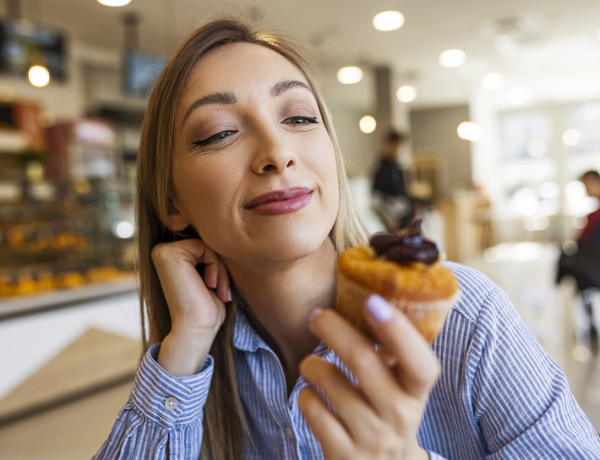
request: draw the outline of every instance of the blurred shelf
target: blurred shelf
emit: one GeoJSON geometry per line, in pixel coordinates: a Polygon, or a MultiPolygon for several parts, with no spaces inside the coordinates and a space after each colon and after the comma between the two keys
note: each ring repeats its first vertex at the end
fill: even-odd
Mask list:
{"type": "Polygon", "coordinates": [[[84,301],[93,300],[137,291],[136,275],[127,276],[107,282],[100,282],[76,288],[62,289],[24,296],[20,296],[13,299],[0,300],[0,321],[6,320],[27,315],[39,313],[45,311],[75,306],[84,301]]]}

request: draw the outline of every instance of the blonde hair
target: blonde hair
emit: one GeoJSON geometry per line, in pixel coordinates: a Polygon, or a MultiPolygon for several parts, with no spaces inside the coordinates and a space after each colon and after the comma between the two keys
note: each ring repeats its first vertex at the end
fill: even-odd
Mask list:
{"type": "MultiPolygon", "coordinates": [[[[140,281],[139,288],[144,350],[152,343],[162,341],[171,329],[171,321],[167,304],[156,272],[151,259],[151,249],[159,243],[179,240],[193,235],[171,231],[167,226],[167,199],[170,188],[170,171],[176,107],[191,71],[204,55],[217,47],[234,43],[250,43],[266,47],[282,55],[303,73],[314,92],[323,122],[333,142],[336,158],[340,197],[338,215],[329,236],[338,252],[367,240],[367,233],[359,218],[354,206],[337,140],[329,114],[313,76],[312,68],[296,47],[283,37],[259,31],[245,22],[234,19],[219,19],[211,22],[195,30],[179,47],[168,61],[156,83],[143,122],[137,172],[137,245],[140,281]],[[147,341],[144,323],[145,314],[148,314],[149,336],[147,341]]],[[[204,433],[200,459],[221,460],[240,460],[242,453],[242,441],[248,430],[237,385],[233,336],[237,306],[242,301],[234,288],[234,300],[228,304],[226,318],[214,341],[210,352],[214,359],[215,367],[203,417],[204,433]]]]}

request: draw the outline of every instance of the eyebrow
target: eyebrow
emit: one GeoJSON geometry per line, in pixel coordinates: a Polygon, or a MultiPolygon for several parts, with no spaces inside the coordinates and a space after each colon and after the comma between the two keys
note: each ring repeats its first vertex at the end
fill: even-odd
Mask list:
{"type": "MultiPolygon", "coordinates": [[[[183,127],[187,119],[194,110],[202,106],[213,104],[219,104],[228,105],[235,104],[237,101],[235,94],[231,92],[216,92],[202,97],[192,103],[188,108],[183,118],[181,126],[183,127]]],[[[290,90],[297,88],[303,88],[313,93],[312,87],[303,82],[295,80],[287,80],[276,83],[270,88],[269,93],[271,97],[276,97],[290,90]]]]}

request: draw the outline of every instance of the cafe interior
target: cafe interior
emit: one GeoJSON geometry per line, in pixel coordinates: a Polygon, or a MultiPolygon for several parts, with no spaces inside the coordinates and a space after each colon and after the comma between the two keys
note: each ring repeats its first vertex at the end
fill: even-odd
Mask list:
{"type": "Polygon", "coordinates": [[[599,208],[599,197],[589,196],[581,178],[586,171],[600,171],[600,3],[596,0],[452,0],[306,0],[296,3],[265,0],[0,0],[0,351],[0,460],[82,459],[92,457],[106,439],[122,406],[126,404],[143,348],[136,273],[135,180],[141,125],[155,80],[180,40],[198,25],[223,15],[241,17],[294,39],[308,52],[318,75],[337,134],[352,192],[362,220],[372,234],[389,229],[389,221],[373,201],[373,182],[390,129],[403,135],[395,160],[403,172],[406,201],[415,205],[427,237],[437,242],[446,259],[478,269],[506,291],[521,318],[547,352],[564,369],[574,396],[596,430],[600,432],[600,376],[596,331],[600,326],[600,285],[582,291],[571,275],[556,281],[560,256],[575,253],[588,216],[599,208]]]}

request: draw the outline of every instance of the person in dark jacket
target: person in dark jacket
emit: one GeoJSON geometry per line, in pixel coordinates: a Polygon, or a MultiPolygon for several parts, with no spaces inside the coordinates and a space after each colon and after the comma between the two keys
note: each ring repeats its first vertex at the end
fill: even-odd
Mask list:
{"type": "MultiPolygon", "coordinates": [[[[600,244],[600,206],[597,210],[588,215],[586,225],[583,229],[580,236],[579,241],[593,241],[600,244]]],[[[590,170],[583,174],[580,180],[584,185],[589,196],[600,200],[600,174],[594,170],[590,170]]]]}
{"type": "MultiPolygon", "coordinates": [[[[558,266],[557,283],[565,276],[569,275],[573,277],[581,294],[582,300],[589,319],[590,329],[589,336],[591,349],[594,355],[598,355],[599,347],[598,331],[595,326],[592,302],[592,293],[594,288],[600,289],[600,208],[587,215],[587,222],[580,235],[577,242],[567,253],[563,252],[560,257],[558,266]]],[[[589,196],[600,200],[600,175],[597,171],[589,170],[581,176],[580,180],[584,185],[589,196]]]]}
{"type": "Polygon", "coordinates": [[[396,131],[392,130],[385,135],[381,162],[375,174],[373,189],[373,207],[380,215],[384,221],[388,230],[394,230],[403,227],[405,223],[411,219],[410,206],[410,202],[407,196],[405,185],[404,171],[398,162],[399,153],[407,137],[396,131]]]}

